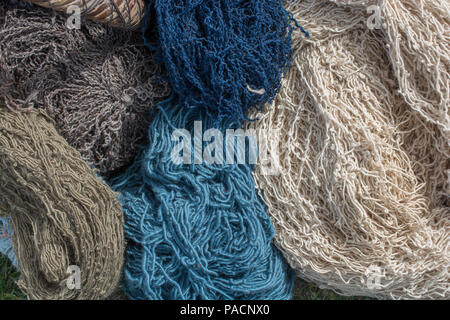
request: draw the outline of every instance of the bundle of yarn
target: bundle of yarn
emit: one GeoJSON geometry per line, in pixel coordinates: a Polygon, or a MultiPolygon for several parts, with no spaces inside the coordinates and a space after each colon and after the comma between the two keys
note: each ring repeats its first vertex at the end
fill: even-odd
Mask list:
{"type": "Polygon", "coordinates": [[[10,227],[9,226],[9,219],[4,218],[0,217],[0,253],[6,256],[17,269],[17,265],[18,267],[17,259],[15,255],[11,240],[12,233],[13,233],[10,227]]]}
{"type": "Polygon", "coordinates": [[[345,295],[361,295],[381,298],[410,299],[441,299],[450,297],[450,254],[449,115],[448,108],[449,96],[450,36],[449,9],[447,1],[398,0],[372,1],[381,17],[380,24],[376,27],[377,17],[367,12],[368,1],[300,0],[287,3],[287,8],[311,36],[306,40],[298,31],[293,34],[294,63],[283,81],[281,90],[272,104],[266,106],[263,112],[250,114],[260,120],[247,124],[265,131],[267,137],[278,136],[280,148],[269,145],[271,154],[279,154],[279,175],[264,175],[258,168],[253,175],[277,230],[275,242],[300,277],[345,295]]]}
{"type": "MultiPolygon", "coordinates": [[[[257,196],[250,165],[205,163],[203,157],[208,144],[202,141],[202,136],[193,132],[194,121],[201,121],[202,130],[213,128],[215,121],[201,108],[184,109],[175,97],[159,105],[149,130],[149,145],[125,173],[109,182],[119,193],[125,215],[125,233],[127,244],[124,278],[124,291],[132,299],[290,299],[295,275],[272,242],[275,230],[262,202],[257,196]],[[185,139],[188,147],[184,148],[183,161],[179,163],[174,157],[180,150],[175,147],[185,139]],[[191,143],[199,138],[201,151],[191,143]],[[176,129],[183,130],[181,136],[176,133],[176,129]]],[[[225,124],[217,130],[233,127],[225,124]]],[[[216,156],[223,151],[218,147],[216,156]]]]}
{"type": "Polygon", "coordinates": [[[109,28],[89,21],[81,21],[79,29],[71,29],[68,23],[72,21],[65,15],[23,2],[15,3],[11,0],[0,3],[0,73],[3,78],[0,82],[0,89],[10,107],[28,109],[33,107],[44,109],[55,122],[58,132],[67,140],[69,144],[80,152],[84,160],[92,167],[97,168],[102,175],[106,176],[131,164],[140,146],[147,142],[147,129],[151,119],[149,115],[156,102],[168,96],[170,90],[168,84],[159,77],[162,72],[160,65],[155,64],[138,34],[109,28]]]}
{"type": "Polygon", "coordinates": [[[19,287],[32,299],[100,299],[108,297],[119,285],[123,263],[124,244],[123,229],[123,216],[120,204],[114,192],[98,178],[82,159],[79,152],[72,148],[57,132],[51,119],[41,110],[34,110],[23,112],[0,105],[0,207],[0,216],[9,218],[10,226],[13,232],[11,237],[21,272],[18,282],[19,287]]]}
{"type": "Polygon", "coordinates": [[[292,56],[291,37],[294,24],[291,15],[284,10],[281,0],[208,0],[204,1],[192,0],[151,0],[143,26],[145,42],[165,64],[169,79],[175,93],[182,98],[182,107],[200,107],[218,122],[225,118],[241,120],[246,118],[246,112],[250,107],[262,105],[273,98],[280,88],[280,81],[288,66],[292,56]]]}

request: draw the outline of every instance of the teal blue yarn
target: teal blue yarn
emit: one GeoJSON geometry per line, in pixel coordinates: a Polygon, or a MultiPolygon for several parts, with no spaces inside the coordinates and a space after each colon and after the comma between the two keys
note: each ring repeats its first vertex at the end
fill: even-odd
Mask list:
{"type": "Polygon", "coordinates": [[[10,237],[5,235],[12,235],[12,230],[9,225],[9,219],[0,217],[0,253],[6,256],[17,269],[18,265],[18,264],[16,256],[14,252],[13,246],[10,237]]]}
{"type": "MultiPolygon", "coordinates": [[[[110,181],[111,186],[119,192],[125,215],[125,233],[127,245],[123,285],[125,293],[132,299],[171,299],[175,300],[212,299],[291,299],[295,275],[271,240],[274,236],[274,228],[262,202],[256,192],[250,166],[240,165],[175,164],[171,159],[170,154],[177,141],[171,141],[172,131],[178,128],[193,128],[193,120],[203,120],[203,130],[213,127],[215,122],[200,108],[183,109],[173,98],[159,104],[149,131],[149,145],[137,158],[131,167],[120,176],[110,181]]],[[[229,123],[220,128],[229,128],[233,124],[229,123]]]]}
{"type": "Polygon", "coordinates": [[[165,65],[170,82],[175,93],[183,99],[182,106],[188,108],[193,106],[202,108],[218,122],[225,118],[236,120],[246,119],[246,111],[251,107],[259,107],[273,99],[280,88],[282,78],[289,67],[292,57],[292,33],[295,26],[308,35],[301,27],[297,25],[291,14],[284,9],[281,0],[150,0],[143,26],[143,35],[145,43],[165,65]]]}

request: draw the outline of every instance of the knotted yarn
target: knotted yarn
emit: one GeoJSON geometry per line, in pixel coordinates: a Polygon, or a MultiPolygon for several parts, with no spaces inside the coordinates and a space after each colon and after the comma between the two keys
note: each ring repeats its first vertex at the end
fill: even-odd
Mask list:
{"type": "Polygon", "coordinates": [[[246,118],[246,112],[250,107],[261,106],[272,99],[279,90],[281,79],[288,67],[291,59],[291,38],[294,22],[290,14],[285,11],[281,0],[175,0],[171,1],[159,0],[150,0],[143,26],[145,44],[156,52],[156,56],[164,62],[173,91],[183,100],[182,107],[201,107],[219,123],[224,118],[239,120],[246,118]]]}
{"type": "Polygon", "coordinates": [[[122,209],[116,195],[105,183],[100,180],[81,158],[80,153],[68,145],[66,141],[57,133],[53,122],[43,110],[31,110],[27,112],[11,111],[0,104],[0,207],[0,217],[10,217],[9,223],[13,233],[11,237],[20,269],[19,287],[32,299],[105,299],[119,286],[123,263],[124,246],[122,209]],[[76,267],[80,272],[74,276],[75,283],[68,282],[73,274],[69,267],[76,267]],[[80,278],[78,285],[75,279],[80,278]]]}
{"type": "Polygon", "coordinates": [[[0,90],[9,106],[25,109],[32,107],[44,109],[55,122],[58,132],[67,140],[70,145],[79,151],[86,162],[105,176],[122,169],[131,163],[140,146],[146,143],[150,111],[158,101],[168,96],[170,89],[167,83],[161,79],[162,67],[153,61],[139,34],[110,28],[88,21],[82,21],[79,29],[71,29],[66,25],[67,16],[59,13],[23,2],[16,4],[9,1],[0,3],[0,73],[0,90]]]}
{"type": "Polygon", "coordinates": [[[9,225],[8,219],[0,217],[0,253],[6,256],[17,269],[17,265],[18,267],[17,259],[15,255],[11,240],[12,231],[9,225]]]}
{"type": "MultiPolygon", "coordinates": [[[[171,155],[178,140],[171,137],[175,129],[184,129],[192,134],[195,120],[202,121],[203,130],[213,127],[214,121],[200,108],[183,109],[174,97],[159,104],[149,131],[149,145],[124,174],[110,181],[113,189],[119,191],[125,215],[125,235],[127,239],[126,260],[124,270],[124,292],[133,299],[290,299],[295,275],[272,243],[274,229],[263,204],[256,194],[250,165],[226,164],[176,164],[171,155]]],[[[195,148],[189,148],[195,156],[195,148]]]]}
{"type": "MultiPolygon", "coordinates": [[[[450,167],[448,141],[442,126],[425,113],[421,104],[411,105],[405,90],[414,88],[405,83],[403,65],[393,58],[389,40],[396,35],[386,35],[385,30],[396,30],[398,26],[371,30],[367,24],[368,15],[365,6],[339,6],[327,0],[296,1],[286,7],[311,35],[307,40],[299,33],[293,33],[294,61],[275,100],[260,113],[254,112],[251,116],[259,119],[247,125],[265,131],[267,137],[278,136],[282,149],[269,147],[269,153],[280,153],[280,176],[263,175],[257,168],[253,177],[276,228],[275,243],[300,277],[341,294],[400,299],[448,299],[450,294],[449,254],[450,226],[450,167]]],[[[413,96],[439,88],[438,82],[448,77],[447,68],[440,64],[437,69],[418,68],[414,71],[426,78],[413,96]],[[431,70],[440,76],[432,81],[428,75],[431,70]]],[[[448,33],[430,19],[420,21],[415,18],[410,20],[416,33],[409,33],[410,38],[441,30],[436,37],[443,40],[448,33]]],[[[428,43],[423,38],[413,50],[402,50],[403,61],[419,61],[428,43]]],[[[444,110],[437,98],[427,102],[437,110],[444,110]]],[[[408,8],[410,1],[397,1],[399,7],[408,8]]],[[[440,94],[444,97],[449,88],[440,86],[440,94]]],[[[393,16],[382,23],[396,23],[393,16]]],[[[439,59],[445,65],[448,54],[439,59]]],[[[427,14],[441,12],[428,10],[427,14]]],[[[406,47],[402,39],[399,46],[406,47]]],[[[448,46],[441,42],[438,47],[448,46]]]]}

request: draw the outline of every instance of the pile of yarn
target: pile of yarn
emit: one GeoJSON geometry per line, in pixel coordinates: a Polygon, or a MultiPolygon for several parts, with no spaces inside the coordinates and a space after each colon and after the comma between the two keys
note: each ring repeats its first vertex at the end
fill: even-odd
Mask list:
{"type": "Polygon", "coordinates": [[[268,176],[256,169],[254,176],[276,228],[275,242],[300,277],[345,295],[358,295],[386,298],[428,299],[449,298],[450,286],[448,267],[450,263],[450,207],[448,118],[450,30],[448,6],[444,1],[399,0],[375,1],[381,14],[380,30],[371,30],[366,5],[355,1],[306,0],[291,2],[287,8],[312,36],[307,40],[298,33],[293,34],[294,65],[285,77],[280,93],[263,112],[250,114],[260,120],[247,124],[265,131],[268,137],[278,135],[282,150],[272,148],[270,152],[280,154],[280,176],[268,176]]]}
{"type": "Polygon", "coordinates": [[[105,183],[100,180],[81,158],[80,153],[71,147],[67,143],[57,132],[51,119],[41,110],[31,110],[27,112],[10,110],[0,103],[0,205],[0,216],[9,218],[13,233],[11,237],[21,272],[18,286],[32,299],[105,299],[117,289],[122,271],[124,246],[122,209],[116,195],[105,183]],[[67,284],[71,277],[70,266],[76,266],[80,272],[79,286],[74,290],[67,284]]]}
{"type": "MultiPolygon", "coordinates": [[[[193,132],[194,121],[200,121],[204,131],[214,127],[215,121],[201,108],[185,109],[173,98],[160,104],[149,130],[149,145],[125,173],[111,181],[112,188],[121,192],[120,198],[125,214],[125,235],[128,240],[124,277],[124,291],[133,299],[290,299],[292,292],[294,274],[273,244],[274,229],[263,204],[256,194],[250,166],[234,164],[206,164],[202,159],[203,152],[196,149],[190,138],[199,139],[203,150],[207,145],[198,134],[193,132]],[[173,135],[177,128],[184,129],[182,137],[188,145],[187,153],[194,159],[190,162],[176,164],[173,157],[173,151],[179,142],[173,135]]],[[[232,128],[232,123],[222,125],[221,129],[232,128]]]]}
{"type": "Polygon", "coordinates": [[[231,118],[235,120],[246,119],[246,112],[250,107],[259,106],[272,99],[279,90],[281,79],[289,65],[292,53],[291,44],[291,36],[294,24],[291,15],[284,10],[281,0],[207,0],[203,1],[193,0],[151,0],[143,28],[147,46],[153,49],[165,65],[169,79],[174,91],[181,99],[181,107],[200,107],[219,122],[224,118],[231,118]]]}
{"type": "MultiPolygon", "coordinates": [[[[21,1],[9,0],[0,2],[0,228],[0,252],[7,255],[21,272],[18,284],[31,299],[103,299],[114,293],[121,281],[126,294],[133,299],[291,299],[295,275],[341,294],[400,299],[446,299],[450,298],[450,128],[450,14],[447,0],[206,0],[147,0],[148,10],[142,26],[143,36],[82,20],[81,30],[67,28],[66,16],[21,1]],[[278,172],[267,174],[264,167],[248,165],[251,150],[245,146],[246,164],[214,162],[229,150],[217,138],[242,127],[264,133],[264,144],[278,172]],[[72,290],[67,286],[70,266],[77,266],[81,272],[80,290],[72,290]],[[109,187],[93,170],[108,178],[109,187]],[[207,136],[208,128],[221,135],[207,136]]],[[[243,146],[233,143],[234,154],[243,146]]]]}
{"type": "Polygon", "coordinates": [[[0,90],[6,98],[7,105],[28,109],[32,107],[44,109],[55,121],[57,130],[68,142],[71,146],[81,152],[83,158],[90,166],[98,169],[102,175],[106,176],[129,165],[140,147],[147,142],[147,129],[150,122],[150,111],[158,101],[168,96],[170,90],[167,83],[157,75],[163,73],[160,66],[154,63],[138,34],[111,28],[83,20],[79,29],[68,29],[65,15],[23,2],[1,1],[0,6],[0,74],[3,79],[0,83],[0,90]]]}

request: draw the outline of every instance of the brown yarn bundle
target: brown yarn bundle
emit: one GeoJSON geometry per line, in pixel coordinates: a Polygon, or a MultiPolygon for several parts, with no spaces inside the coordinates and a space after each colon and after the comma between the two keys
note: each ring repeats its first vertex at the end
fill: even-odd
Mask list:
{"type": "Polygon", "coordinates": [[[80,30],[66,28],[66,16],[23,2],[25,8],[10,2],[0,3],[0,75],[8,81],[0,82],[0,90],[6,98],[6,103],[12,108],[26,109],[32,107],[44,109],[55,122],[58,132],[67,140],[69,144],[80,152],[83,158],[91,167],[95,167],[105,176],[130,164],[140,146],[146,143],[151,110],[158,101],[166,97],[170,90],[167,83],[157,77],[161,67],[154,62],[138,34],[113,29],[87,21],[83,22],[80,30]]]}
{"type": "Polygon", "coordinates": [[[0,104],[0,206],[0,216],[11,216],[11,225],[14,231],[12,239],[21,272],[18,285],[31,299],[99,299],[106,298],[118,288],[123,262],[124,245],[123,228],[123,214],[115,193],[104,183],[98,179],[94,173],[81,158],[79,152],[72,148],[57,132],[51,119],[41,110],[32,110],[28,112],[13,112],[0,104]],[[81,281],[80,288],[69,289],[68,282],[72,274],[69,266],[79,267],[81,281]]]}
{"type": "MultiPolygon", "coordinates": [[[[279,153],[280,175],[266,175],[258,168],[253,174],[277,231],[275,241],[290,264],[302,278],[345,295],[361,295],[381,298],[434,299],[450,297],[449,253],[450,227],[450,210],[448,124],[448,51],[424,50],[429,44],[425,35],[439,27],[440,48],[448,46],[449,25],[444,25],[436,10],[421,6],[436,20],[421,21],[412,18],[409,25],[417,33],[405,32],[411,37],[422,35],[421,40],[411,46],[416,50],[400,50],[399,60],[394,59],[392,48],[406,48],[405,42],[391,43],[402,24],[393,19],[386,19],[388,34],[381,30],[368,30],[365,6],[340,6],[328,0],[286,2],[287,8],[311,36],[308,40],[299,32],[294,35],[294,62],[275,101],[262,112],[250,115],[260,119],[248,125],[264,131],[267,138],[278,134],[279,147],[269,145],[269,153],[279,153]],[[413,78],[398,61],[402,59],[410,66],[425,56],[430,61],[440,61],[440,65],[430,69],[416,65],[414,71],[417,83],[411,85],[413,78]],[[423,99],[428,105],[413,99],[423,99]]],[[[397,8],[409,7],[409,0],[397,1],[397,8]]]]}

